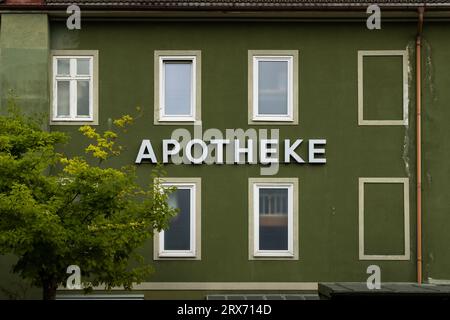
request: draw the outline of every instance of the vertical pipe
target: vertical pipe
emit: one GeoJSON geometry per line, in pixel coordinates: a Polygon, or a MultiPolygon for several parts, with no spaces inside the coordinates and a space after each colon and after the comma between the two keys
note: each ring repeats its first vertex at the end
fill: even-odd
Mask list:
{"type": "Polygon", "coordinates": [[[416,206],[417,212],[417,282],[420,286],[422,282],[422,190],[421,186],[422,182],[422,164],[421,153],[422,155],[421,146],[421,101],[422,103],[421,94],[421,59],[422,37],[423,19],[424,7],[420,7],[418,10],[419,17],[418,26],[418,32],[416,40],[416,160],[417,200],[416,206]]]}

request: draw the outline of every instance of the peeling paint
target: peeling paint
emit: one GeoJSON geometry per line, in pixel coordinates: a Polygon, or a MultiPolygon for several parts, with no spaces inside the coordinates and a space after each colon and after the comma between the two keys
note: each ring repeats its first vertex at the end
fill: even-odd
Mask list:
{"type": "Polygon", "coordinates": [[[428,87],[428,92],[427,92],[430,96],[432,102],[433,102],[437,101],[437,97],[434,82],[433,80],[434,76],[433,64],[432,63],[431,46],[429,42],[425,40],[422,41],[423,45],[425,60],[425,83],[428,87]]]}
{"type": "Polygon", "coordinates": [[[428,185],[431,185],[432,181],[432,177],[430,172],[428,172],[426,173],[428,185]]]}
{"type": "MultiPolygon", "coordinates": [[[[414,106],[411,102],[410,95],[405,95],[407,101],[408,109],[407,107],[408,112],[406,116],[408,117],[408,123],[404,125],[404,132],[403,149],[402,158],[404,165],[405,173],[407,177],[411,178],[410,165],[410,160],[409,151],[411,138],[409,134],[414,135],[414,132],[409,130],[410,128],[409,124],[411,123],[411,119],[409,119],[410,114],[409,110],[414,110],[414,106]]],[[[407,72],[408,76],[408,92],[414,92],[415,84],[413,70],[414,70],[413,66],[414,60],[410,58],[415,56],[415,41],[410,41],[406,48],[409,57],[408,62],[407,72]]]]}
{"type": "Polygon", "coordinates": [[[409,128],[405,127],[404,141],[403,146],[403,152],[402,157],[404,164],[405,168],[405,172],[408,177],[412,176],[411,175],[410,170],[409,160],[410,162],[409,153],[409,149],[410,141],[408,129],[409,128]]]}

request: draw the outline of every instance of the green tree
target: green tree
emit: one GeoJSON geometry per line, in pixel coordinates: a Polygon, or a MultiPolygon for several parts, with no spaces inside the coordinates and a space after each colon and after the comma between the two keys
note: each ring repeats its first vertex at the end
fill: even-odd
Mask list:
{"type": "Polygon", "coordinates": [[[57,287],[64,284],[68,276],[66,272],[68,265],[78,265],[81,269],[83,286],[87,291],[98,285],[103,285],[108,289],[118,285],[130,290],[133,283],[139,283],[153,271],[137,251],[152,235],[154,231],[166,228],[170,218],[176,214],[176,210],[168,205],[167,197],[172,190],[163,189],[159,181],[164,172],[159,167],[153,170],[147,186],[143,187],[138,184],[133,166],[118,168],[107,167],[107,159],[120,155],[121,149],[117,142],[118,134],[134,121],[128,114],[114,121],[113,128],[102,133],[89,126],[80,126],[80,132],[92,142],[85,149],[87,154],[69,158],[57,152],[61,145],[67,144],[68,137],[60,132],[50,132],[42,129],[42,122],[36,117],[24,116],[13,104],[5,116],[0,116],[0,254],[13,253],[19,258],[12,271],[36,286],[43,287],[43,299],[54,299],[57,287]]]}

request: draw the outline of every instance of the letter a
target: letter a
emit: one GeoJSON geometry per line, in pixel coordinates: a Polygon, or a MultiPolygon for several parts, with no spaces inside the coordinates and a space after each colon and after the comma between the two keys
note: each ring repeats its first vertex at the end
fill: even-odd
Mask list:
{"type": "Polygon", "coordinates": [[[150,159],[152,164],[157,162],[157,160],[154,151],[151,144],[150,140],[142,140],[142,141],[137,157],[135,161],[136,164],[140,164],[144,159],[150,159]]]}
{"type": "Polygon", "coordinates": [[[368,278],[366,283],[369,290],[377,289],[381,289],[381,274],[380,267],[377,265],[369,265],[367,269],[367,274],[371,274],[368,278]]]}
{"type": "Polygon", "coordinates": [[[66,287],[71,290],[76,289],[78,290],[81,289],[81,272],[79,266],[75,265],[69,265],[67,269],[66,273],[71,274],[68,278],[66,282],[66,287]]]}
{"type": "Polygon", "coordinates": [[[381,11],[379,7],[379,6],[374,4],[369,6],[366,11],[367,14],[372,14],[367,18],[366,25],[369,30],[371,30],[377,29],[377,30],[381,29],[381,11]]]}
{"type": "Polygon", "coordinates": [[[66,25],[69,30],[73,30],[75,29],[80,30],[81,28],[81,12],[79,6],[75,5],[71,5],[67,8],[66,13],[68,14],[72,14],[67,18],[66,25]]]}

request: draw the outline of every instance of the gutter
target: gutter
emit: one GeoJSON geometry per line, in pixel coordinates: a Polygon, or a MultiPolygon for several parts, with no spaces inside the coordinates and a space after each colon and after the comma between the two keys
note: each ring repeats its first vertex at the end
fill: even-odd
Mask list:
{"type": "MultiPolygon", "coordinates": [[[[340,3],[325,2],[321,3],[290,1],[282,2],[262,0],[240,1],[217,0],[215,3],[202,0],[192,1],[132,0],[81,0],[77,1],[61,0],[0,0],[0,14],[15,13],[39,13],[48,14],[52,17],[67,17],[66,8],[72,4],[77,4],[86,18],[106,17],[155,18],[173,18],[202,19],[207,18],[214,19],[218,18],[233,19],[257,18],[266,19],[297,19],[315,21],[322,19],[367,19],[367,6],[374,4],[373,1],[352,1],[340,3]]],[[[384,20],[389,19],[405,19],[409,21],[417,21],[417,9],[427,5],[427,18],[433,20],[448,20],[450,16],[450,1],[419,2],[391,1],[377,4],[382,11],[384,20]]]]}
{"type": "MultiPolygon", "coordinates": [[[[46,1],[42,0],[33,0],[25,2],[15,2],[18,0],[0,0],[0,10],[65,10],[69,5],[76,4],[83,10],[109,10],[118,11],[125,10],[140,11],[197,12],[202,11],[206,12],[217,11],[225,13],[228,12],[271,12],[294,11],[300,12],[317,11],[319,12],[360,11],[365,13],[368,6],[375,4],[374,2],[342,3],[326,3],[320,4],[296,2],[280,3],[275,2],[253,3],[218,2],[209,4],[204,2],[173,2],[157,1],[151,2],[139,0],[133,1],[109,0],[89,1],[83,0],[79,1],[53,0],[46,1]]],[[[450,2],[412,3],[390,2],[392,3],[382,3],[376,4],[384,11],[416,11],[426,5],[428,10],[445,11],[450,10],[450,2]]]]}

